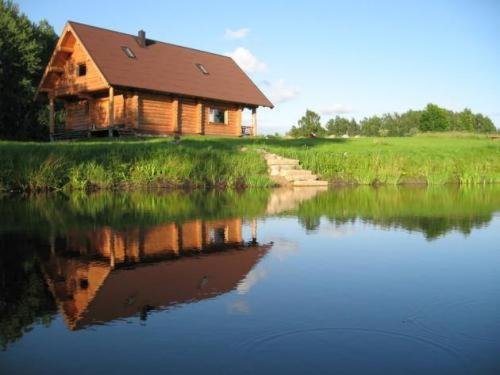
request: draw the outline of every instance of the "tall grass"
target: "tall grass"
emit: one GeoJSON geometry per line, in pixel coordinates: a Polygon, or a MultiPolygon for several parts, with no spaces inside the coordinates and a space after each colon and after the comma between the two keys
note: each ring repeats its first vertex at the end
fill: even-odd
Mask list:
{"type": "Polygon", "coordinates": [[[266,165],[257,151],[250,149],[242,153],[238,143],[229,139],[214,138],[211,142],[199,138],[183,140],[178,146],[166,139],[119,141],[100,140],[96,141],[44,143],[0,142],[0,187],[4,189],[37,190],[67,189],[74,190],[115,189],[134,189],[144,187],[219,187],[270,186],[271,182],[267,175],[266,165]]]}
{"type": "Polygon", "coordinates": [[[450,183],[461,184],[483,184],[500,182],[500,142],[484,137],[460,135],[440,134],[440,135],[399,138],[320,139],[243,138],[185,137],[177,146],[168,139],[126,140],[107,140],[49,143],[11,142],[0,142],[0,189],[30,190],[55,190],[138,189],[148,187],[266,187],[272,184],[267,173],[267,167],[258,150],[265,149],[280,155],[298,159],[304,168],[309,169],[333,183],[348,184],[390,184],[420,183],[439,185],[450,183]]]}
{"type": "Polygon", "coordinates": [[[311,170],[333,183],[378,184],[388,184],[393,185],[409,183],[423,183],[433,185],[439,185],[451,183],[474,184],[500,183],[500,142],[484,137],[466,137],[463,133],[458,136],[441,134],[437,136],[425,136],[401,138],[320,139],[308,139],[280,141],[265,141],[263,146],[270,151],[283,156],[298,159],[303,167],[311,170]]]}

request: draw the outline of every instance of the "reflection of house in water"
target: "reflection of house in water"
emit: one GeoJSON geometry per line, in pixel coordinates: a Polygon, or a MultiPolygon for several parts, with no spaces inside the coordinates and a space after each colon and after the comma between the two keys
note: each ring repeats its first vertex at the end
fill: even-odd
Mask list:
{"type": "Polygon", "coordinates": [[[54,249],[52,256],[45,266],[46,279],[68,325],[72,329],[79,329],[88,325],[126,317],[140,313],[143,319],[150,309],[197,301],[225,293],[234,289],[269,249],[270,245],[261,246],[256,243],[255,222],[252,223],[252,241],[244,242],[242,236],[242,223],[240,219],[209,221],[196,220],[182,224],[170,223],[148,228],[137,228],[120,231],[107,227],[92,231],[68,234],[65,249],[54,249]]]}

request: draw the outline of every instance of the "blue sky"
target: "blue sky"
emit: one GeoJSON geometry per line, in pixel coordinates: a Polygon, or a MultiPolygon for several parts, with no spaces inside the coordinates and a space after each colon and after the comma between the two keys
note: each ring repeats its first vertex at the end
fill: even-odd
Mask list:
{"type": "Polygon", "coordinates": [[[259,110],[259,130],[267,133],[286,132],[308,108],[319,112],[324,121],[337,114],[358,119],[371,115],[423,108],[429,101],[457,111],[467,107],[487,115],[500,127],[500,0],[368,1],[229,1],[104,1],[18,1],[22,11],[34,20],[47,19],[59,34],[68,19],[134,34],[142,27],[150,38],[233,56],[275,104],[275,110],[259,110]]]}

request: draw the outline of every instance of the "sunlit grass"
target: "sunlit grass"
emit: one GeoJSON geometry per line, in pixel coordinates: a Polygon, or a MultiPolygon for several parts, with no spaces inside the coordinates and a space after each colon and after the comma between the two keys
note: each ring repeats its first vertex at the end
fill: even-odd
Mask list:
{"type": "Polygon", "coordinates": [[[98,140],[78,142],[40,143],[18,142],[0,142],[0,187],[5,189],[36,190],[68,189],[75,190],[110,189],[133,189],[145,187],[224,187],[235,188],[249,186],[270,186],[271,182],[267,175],[266,165],[257,151],[253,149],[241,152],[238,141],[222,138],[215,138],[208,140],[199,137],[191,139],[183,139],[179,145],[175,144],[169,139],[128,140],[124,141],[98,140]]]}
{"type": "Polygon", "coordinates": [[[113,140],[106,139],[50,143],[20,142],[0,142],[0,189],[28,190],[32,191],[61,189],[78,190],[111,189],[140,189],[146,187],[211,187],[228,188],[251,187],[268,187],[272,184],[267,174],[267,167],[258,149],[263,149],[288,157],[298,159],[304,168],[309,169],[333,183],[348,184],[389,184],[422,183],[436,185],[452,183],[471,184],[500,183],[500,142],[484,136],[470,136],[461,133],[399,138],[309,139],[199,137],[183,137],[181,143],[176,145],[168,138],[113,140]]]}
{"type": "Polygon", "coordinates": [[[287,145],[286,141],[274,141],[265,146],[268,150],[283,156],[299,159],[303,167],[313,171],[331,182],[366,184],[392,184],[417,183],[436,184],[459,183],[463,184],[494,183],[500,182],[500,142],[484,137],[466,137],[463,133],[459,136],[439,134],[441,135],[398,138],[318,139],[293,140],[293,146],[287,145]]]}

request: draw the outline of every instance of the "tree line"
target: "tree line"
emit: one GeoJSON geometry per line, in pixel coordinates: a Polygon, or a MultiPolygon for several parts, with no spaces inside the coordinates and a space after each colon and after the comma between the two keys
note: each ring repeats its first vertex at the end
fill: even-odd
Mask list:
{"type": "Polygon", "coordinates": [[[442,108],[434,104],[429,104],[422,110],[412,110],[402,113],[388,113],[381,116],[366,117],[358,122],[354,119],[349,119],[338,116],[327,121],[323,126],[319,115],[313,111],[307,110],[305,115],[291,129],[287,134],[294,137],[325,136],[331,135],[338,136],[354,136],[358,135],[369,136],[410,136],[420,132],[441,132],[452,131],[482,133],[493,133],[498,131],[490,118],[479,113],[474,113],[467,108],[460,112],[456,112],[442,108]]]}
{"type": "Polygon", "coordinates": [[[19,7],[10,0],[0,0],[0,138],[15,139],[36,139],[47,138],[48,132],[48,111],[46,103],[34,101],[36,90],[58,38],[53,28],[47,21],[43,20],[38,23],[31,22],[28,17],[19,11],[19,7]]]}

